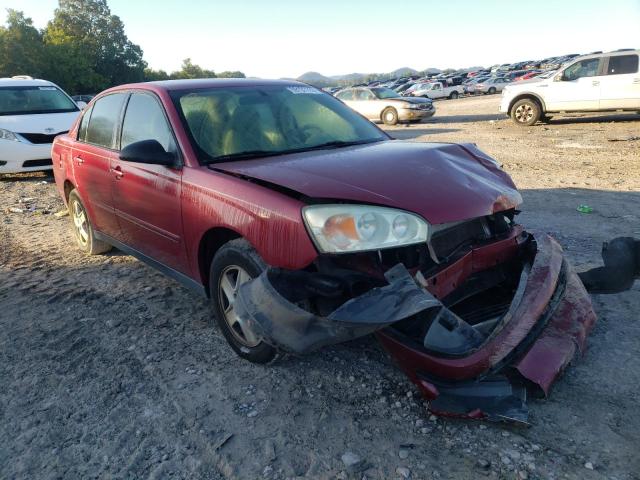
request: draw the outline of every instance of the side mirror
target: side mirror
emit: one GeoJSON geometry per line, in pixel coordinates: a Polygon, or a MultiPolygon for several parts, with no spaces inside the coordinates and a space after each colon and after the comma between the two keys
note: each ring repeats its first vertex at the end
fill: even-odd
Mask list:
{"type": "Polygon", "coordinates": [[[119,158],[125,161],[174,167],[176,166],[176,157],[173,153],[167,152],[157,140],[142,140],[144,141],[135,142],[125,147],[120,153],[119,158]]]}
{"type": "Polygon", "coordinates": [[[554,82],[564,81],[564,73],[562,72],[560,73],[555,75],[553,79],[554,82]]]}

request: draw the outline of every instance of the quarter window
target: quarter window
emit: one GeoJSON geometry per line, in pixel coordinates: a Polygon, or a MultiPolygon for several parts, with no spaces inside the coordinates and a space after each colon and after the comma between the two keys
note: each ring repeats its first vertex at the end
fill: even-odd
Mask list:
{"type": "Polygon", "coordinates": [[[607,75],[630,74],[638,72],[639,55],[621,55],[619,56],[615,56],[609,57],[609,59],[607,71],[607,75]]]}
{"type": "Polygon", "coordinates": [[[101,146],[108,148],[114,148],[114,143],[115,131],[126,94],[122,93],[115,93],[98,99],[94,104],[86,133],[86,142],[101,146]]]}
{"type": "Polygon", "coordinates": [[[122,129],[121,144],[121,149],[133,143],[146,140],[157,140],[167,152],[175,150],[174,143],[171,131],[168,125],[161,105],[150,94],[133,94],[128,103],[122,129]]]}

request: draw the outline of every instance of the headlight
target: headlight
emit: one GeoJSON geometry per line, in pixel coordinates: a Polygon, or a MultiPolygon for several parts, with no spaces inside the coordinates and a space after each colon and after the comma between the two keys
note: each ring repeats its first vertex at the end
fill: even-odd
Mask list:
{"type": "Polygon", "coordinates": [[[404,108],[411,109],[419,109],[421,108],[421,104],[415,104],[409,103],[405,105],[404,108]]]}
{"type": "Polygon", "coordinates": [[[14,133],[10,131],[2,129],[0,129],[0,139],[4,140],[15,141],[17,142],[20,141],[14,133]]]}
{"type": "Polygon", "coordinates": [[[320,251],[324,253],[339,253],[382,249],[427,242],[428,226],[427,221],[416,215],[405,211],[382,207],[343,204],[345,205],[316,205],[303,207],[303,217],[314,242],[320,251]]]}

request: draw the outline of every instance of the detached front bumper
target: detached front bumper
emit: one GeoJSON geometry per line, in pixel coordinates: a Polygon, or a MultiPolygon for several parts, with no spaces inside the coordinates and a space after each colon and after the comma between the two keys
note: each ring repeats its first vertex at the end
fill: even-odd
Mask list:
{"type": "Polygon", "coordinates": [[[371,289],[364,294],[353,298],[326,316],[319,316],[307,310],[302,296],[295,292],[300,287],[286,281],[287,273],[270,270],[240,288],[235,307],[242,321],[269,344],[297,353],[305,353],[326,345],[342,342],[374,332],[402,369],[427,398],[434,413],[464,417],[527,422],[526,395],[528,390],[545,397],[555,380],[578,352],[584,351],[587,337],[596,320],[590,299],[580,280],[564,257],[560,245],[550,237],[544,235],[531,244],[527,235],[515,230],[508,238],[473,249],[429,278],[413,276],[400,263],[385,273],[388,285],[371,289]],[[474,274],[511,260],[522,254],[524,243],[535,246],[533,260],[525,265],[508,309],[488,336],[480,336],[475,329],[450,310],[440,300],[472,278],[474,274]],[[430,321],[423,345],[410,340],[393,325],[416,315],[424,315],[430,321]]]}

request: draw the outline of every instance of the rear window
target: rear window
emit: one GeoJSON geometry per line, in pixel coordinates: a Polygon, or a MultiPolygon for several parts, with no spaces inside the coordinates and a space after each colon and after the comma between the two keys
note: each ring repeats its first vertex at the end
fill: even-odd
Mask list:
{"type": "Polygon", "coordinates": [[[637,55],[621,55],[619,56],[615,56],[609,57],[609,61],[607,71],[607,75],[628,74],[632,74],[638,72],[639,56],[637,55]]]}
{"type": "Polygon", "coordinates": [[[118,121],[126,94],[122,93],[116,93],[101,98],[96,101],[93,106],[90,121],[86,133],[86,142],[108,148],[113,148],[115,128],[118,121]]]}
{"type": "Polygon", "coordinates": [[[80,110],[76,104],[65,94],[61,90],[54,86],[10,86],[8,87],[0,87],[0,115],[22,115],[56,113],[75,112],[80,110]]]}

